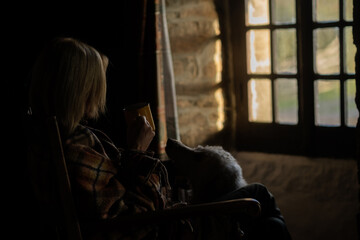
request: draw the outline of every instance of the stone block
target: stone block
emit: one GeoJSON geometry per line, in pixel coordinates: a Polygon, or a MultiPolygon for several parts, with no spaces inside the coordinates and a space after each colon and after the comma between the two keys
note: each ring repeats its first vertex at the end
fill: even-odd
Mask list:
{"type": "Polygon", "coordinates": [[[213,3],[213,0],[166,0],[165,3],[166,3],[166,7],[168,8],[185,6],[191,4],[196,4],[204,2],[208,2],[213,3]]]}
{"type": "Polygon", "coordinates": [[[207,118],[203,111],[199,111],[199,109],[193,108],[190,108],[186,109],[178,109],[178,122],[181,129],[181,126],[190,126],[195,125],[199,127],[197,128],[203,128],[207,126],[208,125],[207,118]]]}
{"type": "Polygon", "coordinates": [[[196,99],[195,106],[201,108],[211,108],[216,109],[218,106],[219,105],[214,96],[214,94],[210,94],[210,93],[208,94],[204,94],[199,97],[196,99]]]}
{"type": "Polygon", "coordinates": [[[193,96],[187,96],[181,95],[177,95],[177,105],[178,111],[180,111],[184,109],[189,108],[194,106],[194,102],[195,102],[197,98],[193,96]]]}
{"type": "Polygon", "coordinates": [[[209,62],[204,66],[203,66],[202,70],[202,74],[205,78],[210,79],[216,79],[217,73],[217,67],[215,61],[211,61],[209,62]]]}
{"type": "Polygon", "coordinates": [[[200,2],[202,3],[184,5],[180,10],[180,18],[191,19],[197,19],[201,18],[210,19],[216,19],[218,18],[217,13],[215,9],[214,3],[210,1],[206,2],[200,2]]]}
{"type": "Polygon", "coordinates": [[[211,95],[211,93],[207,94],[201,94],[189,96],[190,95],[178,95],[177,98],[177,103],[178,109],[183,109],[191,107],[204,108],[212,108],[217,109],[219,105],[219,104],[214,96],[214,91],[211,95]]]}
{"type": "Polygon", "coordinates": [[[212,20],[190,20],[188,21],[181,21],[175,22],[169,21],[168,26],[168,30],[170,39],[179,38],[187,38],[195,36],[201,37],[210,38],[217,35],[216,28],[212,20]]]}
{"type": "Polygon", "coordinates": [[[196,126],[192,126],[191,128],[181,129],[180,130],[180,138],[182,142],[190,147],[195,147],[199,145],[204,145],[204,144],[210,137],[214,135],[217,131],[216,129],[209,129],[199,128],[196,126]]]}
{"type": "Polygon", "coordinates": [[[207,63],[210,61],[215,61],[219,59],[219,57],[221,61],[221,41],[216,39],[210,39],[212,40],[208,40],[199,53],[199,61],[203,63],[207,63]]]}
{"type": "Polygon", "coordinates": [[[178,57],[174,56],[173,59],[174,75],[177,83],[178,82],[187,82],[192,81],[192,80],[197,78],[199,74],[199,68],[197,60],[196,62],[196,57],[193,55],[187,55],[182,57],[178,57]]]}

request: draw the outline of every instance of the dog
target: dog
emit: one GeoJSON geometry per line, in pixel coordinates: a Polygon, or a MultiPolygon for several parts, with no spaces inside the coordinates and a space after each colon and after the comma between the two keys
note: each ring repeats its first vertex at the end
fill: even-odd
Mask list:
{"type": "Polygon", "coordinates": [[[227,151],[220,146],[200,146],[193,148],[189,147],[177,140],[168,138],[165,150],[170,160],[174,162],[174,167],[178,175],[182,175],[188,179],[191,185],[192,193],[191,203],[201,203],[215,201],[225,195],[242,187],[247,185],[247,181],[243,178],[242,169],[235,158],[227,151]]]}

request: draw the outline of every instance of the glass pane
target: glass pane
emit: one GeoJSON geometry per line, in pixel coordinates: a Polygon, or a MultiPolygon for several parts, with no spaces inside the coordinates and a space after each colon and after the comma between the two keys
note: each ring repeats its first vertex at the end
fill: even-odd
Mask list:
{"type": "Polygon", "coordinates": [[[274,30],[273,37],[274,68],[275,73],[281,74],[282,73],[288,73],[297,74],[297,54],[296,33],[296,29],[277,29],[279,30],[274,30]]]}
{"type": "Polygon", "coordinates": [[[313,0],[314,16],[314,21],[319,22],[339,21],[339,0],[313,0]]]}
{"type": "Polygon", "coordinates": [[[275,105],[276,109],[275,118],[276,122],[286,124],[298,124],[298,94],[297,79],[275,79],[275,105]]]}
{"type": "Polygon", "coordinates": [[[261,30],[251,30],[247,32],[247,69],[248,73],[266,74],[271,72],[270,54],[270,30],[263,29],[261,30]]]}
{"type": "Polygon", "coordinates": [[[272,3],[272,16],[273,20],[272,20],[274,24],[291,24],[296,23],[296,15],[295,0],[273,0],[272,3]]]}
{"type": "Polygon", "coordinates": [[[355,101],[355,97],[356,89],[355,79],[350,79],[352,80],[347,80],[345,83],[346,109],[345,121],[347,126],[351,127],[355,127],[359,116],[359,112],[356,107],[355,101]]]}
{"type": "Polygon", "coordinates": [[[250,79],[248,83],[248,98],[249,120],[251,122],[272,122],[272,108],[271,83],[270,79],[250,79]]]}
{"type": "Polygon", "coordinates": [[[353,42],[352,27],[349,26],[344,28],[344,39],[345,37],[344,46],[344,54],[345,54],[344,58],[345,62],[344,67],[344,71],[349,74],[355,74],[355,56],[356,48],[353,42]]]}
{"type": "Polygon", "coordinates": [[[323,28],[314,30],[315,50],[314,49],[315,55],[315,72],[321,74],[338,74],[339,72],[339,32],[338,28],[323,28]]]}
{"type": "Polygon", "coordinates": [[[344,20],[349,21],[353,21],[353,0],[344,0],[344,20]]]}
{"type": "Polygon", "coordinates": [[[319,126],[340,126],[341,121],[340,118],[340,82],[337,80],[317,80],[314,87],[315,93],[315,124],[319,126]]]}
{"type": "Polygon", "coordinates": [[[246,25],[260,25],[269,24],[269,1],[267,0],[245,0],[245,7],[246,25]]]}

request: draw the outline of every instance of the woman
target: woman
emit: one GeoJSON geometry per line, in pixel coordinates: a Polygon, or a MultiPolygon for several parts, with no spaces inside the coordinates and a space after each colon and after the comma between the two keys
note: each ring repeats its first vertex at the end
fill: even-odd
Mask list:
{"type": "MultiPolygon", "coordinates": [[[[36,136],[32,142],[31,160],[41,162],[35,164],[42,167],[42,174],[34,174],[38,178],[44,177],[37,181],[38,193],[50,191],[51,186],[46,186],[46,169],[49,165],[42,151],[36,151],[36,146],[46,146],[44,123],[48,117],[56,116],[59,126],[64,147],[64,152],[79,218],[84,219],[106,219],[115,218],[119,215],[161,209],[166,206],[166,190],[168,186],[166,170],[159,160],[152,157],[146,152],[155,134],[145,117],[137,117],[128,129],[127,140],[128,150],[118,149],[104,133],[81,124],[83,119],[95,119],[105,111],[106,97],[106,71],[108,63],[108,58],[89,45],[72,38],[58,38],[51,42],[40,55],[35,64],[33,70],[29,93],[29,102],[32,114],[33,129],[36,136]]],[[[141,238],[151,230],[143,229],[132,238],[141,238]]],[[[119,237],[125,231],[116,233],[119,237]]]]}

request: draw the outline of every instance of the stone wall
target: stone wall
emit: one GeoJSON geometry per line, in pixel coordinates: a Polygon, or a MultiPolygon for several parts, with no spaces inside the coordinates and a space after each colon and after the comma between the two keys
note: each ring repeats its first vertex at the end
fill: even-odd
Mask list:
{"type": "Polygon", "coordinates": [[[225,119],[224,114],[224,104],[221,84],[222,80],[221,75],[222,68],[221,53],[221,42],[219,39],[220,32],[218,18],[213,1],[211,0],[166,0],[166,6],[168,27],[174,67],[175,83],[177,98],[178,117],[180,132],[180,137],[183,142],[191,147],[206,142],[208,138],[220,131],[223,127],[225,119]]]}

